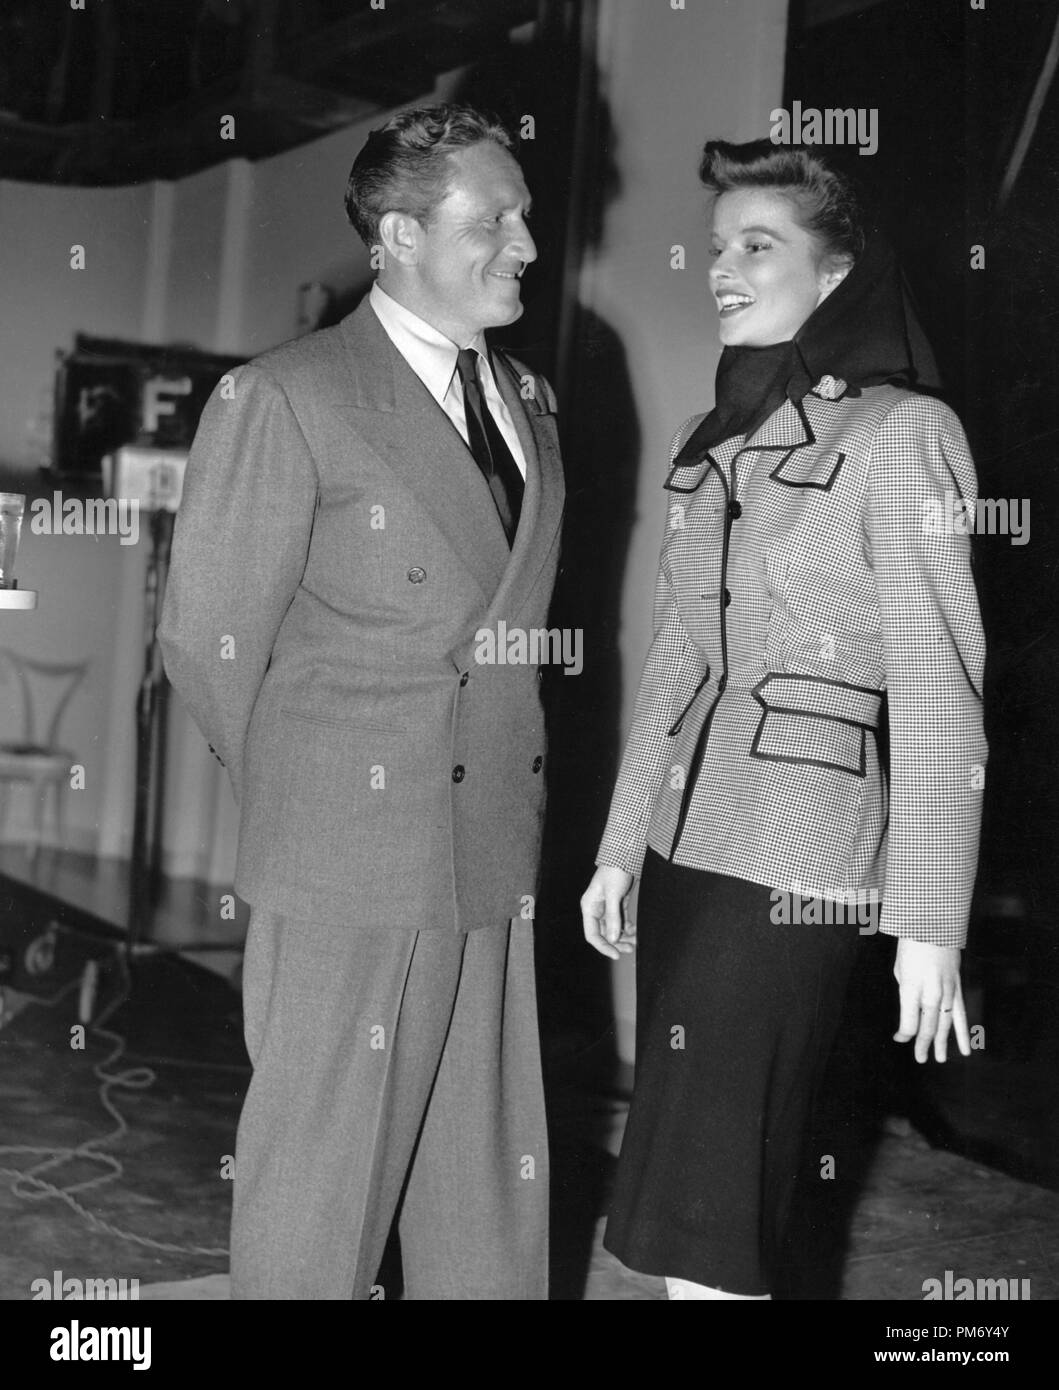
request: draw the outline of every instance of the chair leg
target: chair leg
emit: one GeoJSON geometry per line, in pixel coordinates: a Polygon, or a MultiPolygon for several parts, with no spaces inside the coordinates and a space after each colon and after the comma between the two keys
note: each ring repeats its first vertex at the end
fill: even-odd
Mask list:
{"type": "Polygon", "coordinates": [[[35,862],[42,841],[47,783],[36,781],[31,784],[34,795],[33,818],[33,837],[26,849],[31,864],[35,862]]]}
{"type": "Polygon", "coordinates": [[[56,842],[59,849],[65,848],[65,810],[66,806],[65,793],[65,783],[61,780],[57,780],[53,783],[54,797],[56,842]]]}

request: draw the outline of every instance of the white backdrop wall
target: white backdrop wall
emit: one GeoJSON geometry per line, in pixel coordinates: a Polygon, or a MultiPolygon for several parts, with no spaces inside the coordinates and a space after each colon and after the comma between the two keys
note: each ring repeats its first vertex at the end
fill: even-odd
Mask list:
{"type": "MultiPolygon", "coordinates": [[[[580,301],[617,332],[627,357],[642,441],[637,510],[622,599],[623,724],[628,729],[639,675],[651,636],[651,611],[658,552],[664,528],[666,459],[672,434],[689,415],[712,406],[713,379],[719,352],[716,317],[708,296],[705,215],[707,199],[696,178],[699,155],[706,138],[746,140],[768,136],[770,110],[781,104],[787,16],[787,0],[686,0],[682,9],[666,0],[602,0],[597,61],[614,131],[619,190],[606,211],[602,244],[582,265],[580,301]],[[671,246],[685,248],[685,270],[671,269],[671,246]]],[[[620,1055],[632,1061],[635,996],[633,963],[626,957],[613,971],[620,1055]]]]}

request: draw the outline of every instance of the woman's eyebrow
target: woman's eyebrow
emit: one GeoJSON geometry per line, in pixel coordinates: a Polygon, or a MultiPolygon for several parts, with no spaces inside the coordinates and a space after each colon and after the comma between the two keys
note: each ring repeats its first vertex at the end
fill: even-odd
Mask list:
{"type": "MultiPolygon", "coordinates": [[[[738,229],[735,236],[743,236],[751,234],[763,234],[785,243],[788,239],[773,229],[764,225],[756,225],[738,229]]],[[[723,239],[714,231],[711,235],[711,242],[717,242],[723,239]]]]}
{"type": "Polygon", "coordinates": [[[740,234],[744,235],[752,233],[764,234],[781,241],[786,240],[783,236],[773,229],[764,225],[755,225],[748,227],[742,228],[740,234]]]}

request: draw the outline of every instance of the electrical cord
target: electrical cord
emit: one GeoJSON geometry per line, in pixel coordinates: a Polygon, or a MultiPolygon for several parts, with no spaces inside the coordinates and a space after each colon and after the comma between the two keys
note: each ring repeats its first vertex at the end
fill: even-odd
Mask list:
{"type": "MultiPolygon", "coordinates": [[[[140,1091],[150,1088],[158,1080],[155,1071],[145,1064],[116,1071],[110,1070],[126,1050],[126,1039],[101,1025],[130,997],[131,983],[126,962],[121,960],[123,987],[94,1024],[85,1025],[87,1030],[114,1044],[110,1053],[92,1069],[99,1082],[98,1101],[116,1123],[111,1131],[74,1147],[0,1146],[0,1156],[41,1155],[43,1160],[25,1169],[0,1167],[0,1176],[12,1178],[10,1190],[16,1198],[29,1201],[60,1199],[95,1230],[155,1252],[228,1259],[229,1249],[165,1243],[118,1228],[84,1207],[73,1195],[103,1186],[124,1177],[124,1166],[114,1154],[101,1151],[100,1146],[115,1143],[128,1133],[128,1125],[111,1096],[115,1090],[140,1091]],[[76,1183],[59,1186],[41,1176],[79,1159],[100,1164],[109,1171],[76,1183]]],[[[33,1000],[40,1007],[53,1008],[81,983],[76,979],[47,1000],[33,1000]]],[[[151,1060],[179,1063],[179,1059],[160,1058],[151,1060]]]]}

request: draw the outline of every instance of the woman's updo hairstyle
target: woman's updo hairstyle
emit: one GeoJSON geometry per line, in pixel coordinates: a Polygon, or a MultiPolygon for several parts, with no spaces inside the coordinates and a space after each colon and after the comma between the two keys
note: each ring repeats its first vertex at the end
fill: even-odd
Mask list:
{"type": "Polygon", "coordinates": [[[821,250],[821,258],[830,261],[856,261],[864,249],[866,234],[863,211],[852,181],[804,146],[777,146],[767,139],[741,144],[713,140],[705,144],[699,172],[701,181],[708,190],[717,194],[743,189],[768,189],[788,195],[796,207],[799,224],[815,238],[821,250]]]}

